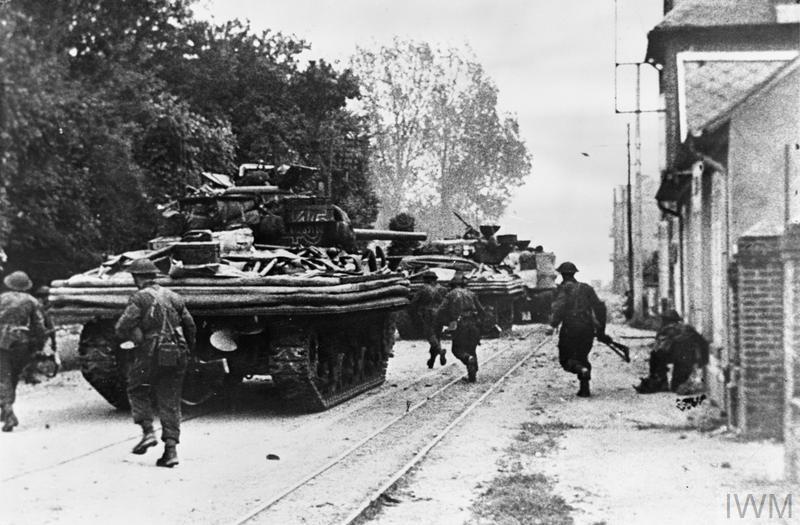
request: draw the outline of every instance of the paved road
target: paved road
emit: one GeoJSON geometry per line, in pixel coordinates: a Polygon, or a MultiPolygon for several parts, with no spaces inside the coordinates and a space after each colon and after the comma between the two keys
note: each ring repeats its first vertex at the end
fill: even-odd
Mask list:
{"type": "MultiPolygon", "coordinates": [[[[161,450],[154,449],[146,456],[134,456],[129,451],[138,438],[138,428],[131,423],[128,414],[114,410],[84,382],[77,372],[69,372],[42,386],[21,389],[17,407],[22,424],[14,433],[0,435],[0,474],[4,504],[0,509],[0,522],[11,523],[230,523],[348,449],[355,443],[430,394],[450,380],[463,375],[463,366],[452,363],[431,372],[423,365],[427,355],[425,343],[400,341],[395,348],[396,357],[390,361],[387,382],[381,387],[324,413],[300,415],[284,405],[265,384],[246,384],[236,411],[225,410],[221,405],[186,410],[180,466],[172,471],[153,466],[161,450]],[[277,455],[280,460],[266,460],[267,453],[277,455]]],[[[478,349],[483,360],[508,347],[520,352],[531,343],[510,339],[487,341],[478,349]]],[[[405,428],[403,437],[423,442],[438,423],[425,424],[417,428],[405,428]]],[[[282,503],[282,517],[293,515],[293,506],[304,507],[304,501],[295,499],[282,503]]],[[[467,403],[468,397],[451,396],[450,409],[467,403]]],[[[397,451],[398,459],[409,452],[397,451]]]]}

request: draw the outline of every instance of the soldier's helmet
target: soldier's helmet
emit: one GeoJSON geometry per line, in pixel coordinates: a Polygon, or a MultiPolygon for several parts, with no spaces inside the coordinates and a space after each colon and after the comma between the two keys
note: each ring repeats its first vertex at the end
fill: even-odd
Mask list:
{"type": "Polygon", "coordinates": [[[562,262],[556,269],[556,271],[562,274],[573,274],[578,272],[577,267],[571,262],[562,262]]]}
{"type": "Polygon", "coordinates": [[[156,275],[159,273],[157,268],[153,262],[150,259],[142,258],[133,261],[127,268],[127,271],[133,275],[156,275]]]}
{"type": "Polygon", "coordinates": [[[464,274],[465,273],[458,271],[460,272],[456,272],[454,276],[451,281],[450,281],[453,286],[457,286],[466,284],[466,278],[464,274]]]}
{"type": "Polygon", "coordinates": [[[439,280],[437,275],[434,271],[428,270],[429,271],[425,271],[422,275],[424,281],[435,281],[439,280]]]}
{"type": "Polygon", "coordinates": [[[661,315],[662,320],[665,322],[678,322],[682,321],[682,318],[675,309],[671,309],[661,315]]]}
{"type": "Polygon", "coordinates": [[[32,295],[33,295],[38,298],[44,298],[48,297],[50,292],[50,288],[47,286],[39,286],[33,291],[32,295]]]}
{"type": "Polygon", "coordinates": [[[15,271],[8,275],[3,280],[3,284],[9,289],[15,291],[27,291],[32,288],[33,284],[28,275],[23,271],[15,271]]]}

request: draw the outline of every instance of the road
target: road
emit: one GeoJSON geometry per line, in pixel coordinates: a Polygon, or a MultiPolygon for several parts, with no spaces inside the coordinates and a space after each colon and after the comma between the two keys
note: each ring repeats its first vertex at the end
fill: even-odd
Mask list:
{"type": "Polygon", "coordinates": [[[114,410],[73,371],[37,387],[21,387],[16,408],[22,424],[13,433],[1,435],[0,472],[4,503],[0,510],[2,523],[243,523],[335,523],[358,509],[358,505],[484,394],[514,365],[525,358],[543,337],[534,327],[508,338],[485,341],[478,349],[482,364],[477,385],[462,382],[463,365],[452,361],[431,371],[424,366],[428,350],[423,342],[398,341],[384,386],[323,413],[300,414],[286,407],[265,383],[246,383],[233,410],[220,403],[185,410],[179,467],[170,471],[153,466],[161,450],[155,449],[143,457],[129,453],[140,434],[126,413],[114,410]],[[378,434],[360,447],[355,446],[374,434],[378,434]],[[320,476],[301,483],[324,468],[320,476]]]}

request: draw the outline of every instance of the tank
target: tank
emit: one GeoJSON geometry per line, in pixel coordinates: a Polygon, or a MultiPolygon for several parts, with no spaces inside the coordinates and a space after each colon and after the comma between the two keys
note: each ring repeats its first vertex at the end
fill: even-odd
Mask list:
{"type": "MultiPolygon", "coordinates": [[[[525,296],[524,283],[505,262],[507,257],[519,246],[527,246],[528,241],[521,241],[513,234],[496,235],[501,227],[497,225],[482,225],[476,229],[455,212],[455,216],[467,226],[462,238],[431,240],[410,254],[395,258],[394,262],[401,271],[409,272],[412,292],[422,286],[422,272],[432,270],[438,274],[440,284],[447,285],[457,271],[463,273],[467,281],[467,288],[476,294],[487,311],[488,321],[484,323],[482,331],[484,336],[495,336],[512,328],[515,317],[515,303],[525,296]]],[[[397,315],[397,327],[403,339],[416,339],[422,336],[418,323],[413,322],[413,313],[406,310],[397,315]]]]}
{"type": "Polygon", "coordinates": [[[224,388],[256,376],[267,376],[287,402],[302,411],[321,411],[383,383],[396,331],[392,314],[408,305],[409,282],[403,274],[389,270],[381,251],[358,250],[361,239],[424,239],[425,233],[406,234],[353,228],[346,213],[326,197],[295,189],[310,179],[315,170],[304,166],[244,165],[236,175],[203,174],[204,185],[162,209],[161,235],[151,240],[147,248],[110,257],[99,267],[51,284],[50,299],[55,321],[83,324],[79,345],[82,375],[113,406],[126,409],[126,349],[114,336],[113,327],[136,287],[125,265],[138,258],[149,257],[163,273],[155,282],[178,293],[184,298],[198,328],[196,349],[185,380],[183,398],[189,404],[201,403],[224,388]]]}
{"type": "Polygon", "coordinates": [[[532,249],[522,249],[516,261],[516,272],[523,280],[525,287],[525,295],[517,301],[515,309],[515,323],[543,323],[548,322],[551,312],[551,306],[556,287],[555,254],[551,252],[545,252],[540,245],[532,249]]]}

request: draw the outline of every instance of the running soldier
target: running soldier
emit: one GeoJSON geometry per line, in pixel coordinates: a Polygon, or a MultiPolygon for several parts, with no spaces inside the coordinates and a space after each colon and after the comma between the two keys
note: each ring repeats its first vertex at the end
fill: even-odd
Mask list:
{"type": "Polygon", "coordinates": [[[165,444],[164,452],[156,465],[171,468],[179,463],[176,449],[180,436],[181,394],[189,351],[194,350],[196,330],[195,324],[181,296],[154,283],[158,270],[149,259],[138,259],[129,266],[128,271],[132,274],[138,291],[133,294],[115,328],[118,338],[123,341],[130,340],[136,344],[129,361],[127,390],[134,422],[142,427],[143,436],[132,452],[140,455],[157,444],[153,423],[156,409],[162,425],[162,439],[165,444]]]}
{"type": "Polygon", "coordinates": [[[588,359],[595,336],[603,336],[605,332],[606,316],[606,305],[598,298],[594,289],[588,284],[579,282],[575,279],[576,267],[572,262],[564,262],[555,270],[562,275],[562,283],[558,286],[553,304],[550,325],[546,332],[549,336],[560,325],[558,348],[559,348],[559,361],[563,369],[577,375],[580,385],[577,397],[590,397],[591,364],[588,359]]]}
{"type": "Polygon", "coordinates": [[[441,346],[440,340],[441,326],[437,321],[436,316],[437,309],[442,302],[444,294],[442,289],[437,283],[437,274],[432,271],[426,271],[423,275],[424,282],[423,287],[416,291],[410,302],[410,311],[413,319],[417,320],[421,326],[424,337],[429,344],[429,350],[430,356],[427,362],[428,368],[433,368],[437,355],[441,365],[446,365],[445,351],[441,346]]]}
{"type": "Polygon", "coordinates": [[[5,277],[3,283],[8,290],[0,295],[0,419],[3,423],[2,432],[9,432],[20,423],[13,410],[17,385],[20,377],[36,349],[37,341],[43,340],[45,331],[44,322],[39,302],[27,292],[33,285],[26,272],[16,271],[5,277]]]}
{"type": "Polygon", "coordinates": [[[709,343],[691,326],[683,322],[681,317],[675,310],[671,310],[662,315],[662,327],[656,335],[655,345],[650,355],[650,373],[648,377],[642,379],[640,385],[633,387],[641,394],[669,391],[685,394],[692,393],[690,378],[697,367],[702,368],[708,364],[709,356],[709,343]],[[669,364],[673,366],[671,383],[668,379],[668,368],[669,364]]]}
{"type": "Polygon", "coordinates": [[[480,342],[480,320],[485,317],[485,311],[475,294],[466,288],[466,280],[462,274],[457,274],[451,282],[455,286],[446,295],[437,313],[438,325],[447,324],[454,328],[452,339],[452,352],[454,356],[467,366],[468,381],[475,382],[478,369],[478,361],[475,349],[480,342]]]}

